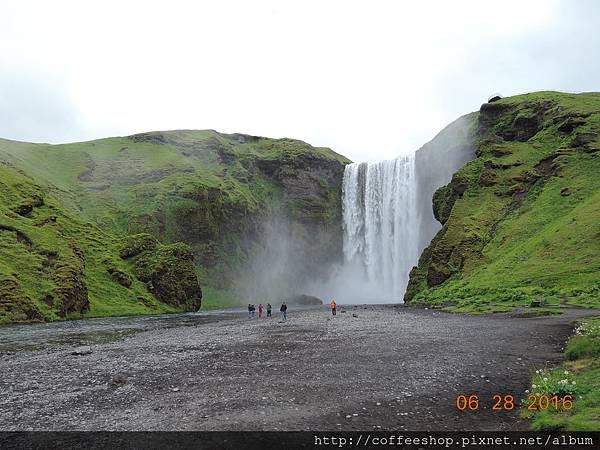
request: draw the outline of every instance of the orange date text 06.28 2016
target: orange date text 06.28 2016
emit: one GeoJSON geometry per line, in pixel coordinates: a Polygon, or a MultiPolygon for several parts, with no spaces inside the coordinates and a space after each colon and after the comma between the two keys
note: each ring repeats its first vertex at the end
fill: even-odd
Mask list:
{"type": "MultiPolygon", "coordinates": [[[[571,395],[567,395],[560,397],[556,395],[552,396],[542,395],[529,395],[523,404],[528,410],[533,411],[546,410],[550,409],[567,411],[573,409],[573,399],[571,395]]],[[[492,411],[512,411],[517,407],[515,399],[513,395],[505,395],[495,394],[489,400],[492,411]]],[[[461,411],[477,411],[481,405],[481,401],[477,394],[465,395],[460,395],[456,396],[455,405],[461,411]]]]}

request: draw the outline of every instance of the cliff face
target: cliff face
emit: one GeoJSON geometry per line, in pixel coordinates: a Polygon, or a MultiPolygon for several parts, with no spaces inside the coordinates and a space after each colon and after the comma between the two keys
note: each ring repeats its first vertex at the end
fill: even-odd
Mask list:
{"type": "Polygon", "coordinates": [[[473,135],[476,126],[477,114],[473,113],[461,117],[449,125],[428,143],[418,150],[415,155],[415,166],[417,186],[417,200],[419,219],[421,226],[419,233],[419,252],[425,249],[442,226],[438,218],[434,216],[434,211],[431,207],[431,200],[438,189],[450,182],[453,175],[467,162],[475,158],[475,149],[473,141],[473,135]]]}
{"type": "Polygon", "coordinates": [[[476,151],[474,159],[463,166],[454,174],[449,184],[438,189],[433,196],[433,212],[442,227],[422,254],[418,266],[412,270],[405,301],[451,304],[460,309],[499,310],[540,298],[550,302],[567,301],[580,304],[597,304],[600,294],[600,141],[600,94],[565,94],[541,92],[503,99],[497,102],[484,104],[474,118],[475,122],[469,138],[476,151]]]}
{"type": "Polygon", "coordinates": [[[0,321],[40,320],[81,315],[133,314],[198,308],[201,296],[199,282],[216,298],[228,292],[227,296],[262,295],[261,283],[251,287],[253,280],[268,273],[268,266],[255,271],[265,256],[278,255],[287,265],[271,275],[287,288],[299,287],[307,279],[324,275],[331,263],[341,259],[341,211],[340,190],[344,165],[349,161],[329,150],[288,139],[276,140],[237,134],[227,135],[211,131],[172,131],[145,133],[133,136],[62,145],[31,144],[0,140],[0,166],[2,185],[0,208],[0,321]],[[292,244],[281,249],[282,235],[292,244]],[[131,251],[138,244],[143,248],[131,251]]]}

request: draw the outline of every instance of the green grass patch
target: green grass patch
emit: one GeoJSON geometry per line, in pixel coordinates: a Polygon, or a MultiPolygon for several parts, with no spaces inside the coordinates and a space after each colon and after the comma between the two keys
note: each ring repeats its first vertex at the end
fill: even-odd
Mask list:
{"type": "Polygon", "coordinates": [[[551,397],[555,395],[564,399],[568,394],[572,399],[572,408],[568,410],[561,408],[557,409],[552,407],[544,410],[531,411],[526,408],[531,404],[527,396],[523,401],[522,416],[532,419],[532,427],[536,430],[595,431],[600,431],[600,364],[600,317],[581,322],[576,329],[575,335],[569,340],[565,353],[568,359],[564,364],[557,368],[538,370],[532,375],[532,385],[528,395],[545,396],[551,397]]]}

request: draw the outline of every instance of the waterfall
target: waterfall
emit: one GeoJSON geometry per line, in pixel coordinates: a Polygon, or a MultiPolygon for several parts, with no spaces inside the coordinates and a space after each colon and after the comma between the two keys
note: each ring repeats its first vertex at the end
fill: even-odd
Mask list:
{"type": "Polygon", "coordinates": [[[326,282],[316,281],[306,287],[307,293],[326,299],[334,298],[341,304],[378,303],[402,303],[411,268],[417,264],[420,254],[429,244],[442,226],[433,216],[432,199],[437,189],[449,183],[454,173],[475,156],[472,131],[476,114],[470,114],[457,119],[412,155],[388,161],[350,164],[346,166],[342,183],[343,235],[343,263],[331,268],[326,282]]]}
{"type": "Polygon", "coordinates": [[[343,242],[344,266],[355,268],[355,272],[367,287],[365,301],[394,302],[401,302],[407,285],[409,272],[417,262],[419,254],[419,221],[415,169],[415,159],[412,155],[388,161],[350,164],[346,166],[343,181],[343,222],[344,238],[343,242]]]}

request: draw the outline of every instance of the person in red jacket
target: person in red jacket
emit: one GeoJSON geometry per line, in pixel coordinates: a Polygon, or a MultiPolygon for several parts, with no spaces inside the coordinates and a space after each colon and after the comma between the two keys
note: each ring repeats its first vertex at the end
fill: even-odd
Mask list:
{"type": "Polygon", "coordinates": [[[336,315],[337,307],[336,301],[333,299],[330,304],[331,310],[332,311],[332,315],[336,315]]]}

